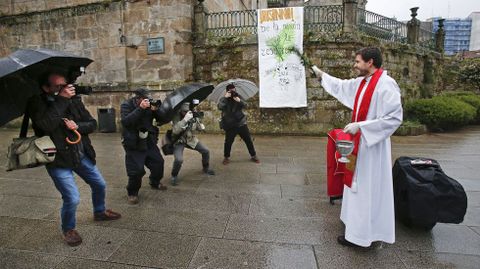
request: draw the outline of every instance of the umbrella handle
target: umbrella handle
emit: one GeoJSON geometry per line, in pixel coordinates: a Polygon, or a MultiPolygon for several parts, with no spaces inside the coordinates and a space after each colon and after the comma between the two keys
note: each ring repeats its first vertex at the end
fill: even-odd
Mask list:
{"type": "Polygon", "coordinates": [[[73,141],[72,141],[67,137],[66,136],[66,141],[67,143],[72,145],[74,144],[78,144],[81,140],[81,134],[76,130],[71,130],[77,135],[77,139],[73,141]]]}

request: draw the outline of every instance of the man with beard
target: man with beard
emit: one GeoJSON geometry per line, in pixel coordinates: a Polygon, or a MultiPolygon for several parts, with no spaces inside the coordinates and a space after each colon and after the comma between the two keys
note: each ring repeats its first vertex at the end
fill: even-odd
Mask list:
{"type": "Polygon", "coordinates": [[[350,177],[344,176],[344,182],[350,182],[343,191],[341,218],[345,225],[345,235],[338,236],[338,242],[344,246],[369,247],[373,241],[381,241],[393,244],[395,240],[395,228],[391,149],[390,137],[401,124],[403,115],[400,90],[394,79],[387,75],[387,72],[381,69],[382,63],[381,51],[377,48],[363,48],[356,53],[355,68],[359,74],[359,78],[344,80],[333,77],[323,72],[316,65],[312,68],[321,81],[323,88],[347,107],[353,110],[351,123],[345,126],[344,132],[352,135],[355,146],[348,169],[350,177]]]}

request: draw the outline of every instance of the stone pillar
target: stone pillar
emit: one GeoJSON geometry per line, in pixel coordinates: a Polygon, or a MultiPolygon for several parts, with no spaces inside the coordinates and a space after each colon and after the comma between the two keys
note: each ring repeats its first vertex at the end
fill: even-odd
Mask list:
{"type": "Polygon", "coordinates": [[[356,29],[357,25],[357,19],[358,1],[356,0],[343,0],[343,32],[346,33],[354,33],[356,29]]]}
{"type": "Polygon", "coordinates": [[[194,10],[194,36],[195,44],[197,45],[201,45],[205,43],[206,35],[207,24],[207,20],[206,16],[207,10],[203,3],[205,1],[203,0],[199,0],[197,4],[195,5],[194,10]]]}
{"type": "Polygon", "coordinates": [[[418,7],[414,7],[410,9],[411,11],[411,15],[412,19],[407,23],[407,29],[408,27],[407,34],[407,40],[409,44],[417,44],[419,40],[421,22],[417,19],[416,19],[418,7]]]}
{"type": "Polygon", "coordinates": [[[445,19],[439,19],[438,22],[438,29],[435,34],[435,47],[438,52],[443,53],[444,51],[445,33],[444,29],[443,28],[445,19]]]}

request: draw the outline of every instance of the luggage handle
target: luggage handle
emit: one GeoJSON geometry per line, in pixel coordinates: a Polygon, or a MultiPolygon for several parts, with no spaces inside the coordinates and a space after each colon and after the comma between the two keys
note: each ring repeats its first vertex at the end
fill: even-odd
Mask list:
{"type": "Polygon", "coordinates": [[[433,167],[438,168],[439,166],[440,165],[432,160],[426,159],[415,159],[410,161],[410,164],[415,167],[433,167]]]}

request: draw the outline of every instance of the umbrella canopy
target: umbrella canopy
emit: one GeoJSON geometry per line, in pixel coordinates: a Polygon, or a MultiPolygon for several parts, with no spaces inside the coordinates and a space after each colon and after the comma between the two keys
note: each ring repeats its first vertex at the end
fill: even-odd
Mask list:
{"type": "Polygon", "coordinates": [[[36,50],[19,50],[8,56],[0,59],[0,126],[20,116],[24,113],[28,98],[41,92],[38,82],[41,75],[50,70],[65,73],[68,79],[72,81],[81,75],[81,67],[86,67],[93,61],[87,58],[79,57],[69,53],[45,49],[38,49],[36,50]]]}
{"type": "Polygon", "coordinates": [[[182,103],[187,102],[192,102],[193,99],[197,99],[201,102],[207,98],[212,92],[214,88],[213,85],[204,83],[191,83],[193,84],[188,84],[176,89],[166,97],[162,103],[159,108],[160,112],[165,116],[168,121],[172,120],[176,112],[180,107],[182,103]]]}
{"type": "Polygon", "coordinates": [[[208,98],[208,100],[213,101],[218,103],[223,96],[224,98],[226,87],[227,85],[232,84],[236,87],[236,92],[240,95],[243,100],[247,100],[255,95],[259,90],[255,83],[248,80],[240,79],[231,79],[226,81],[222,82],[215,87],[212,93],[208,98]]]}

